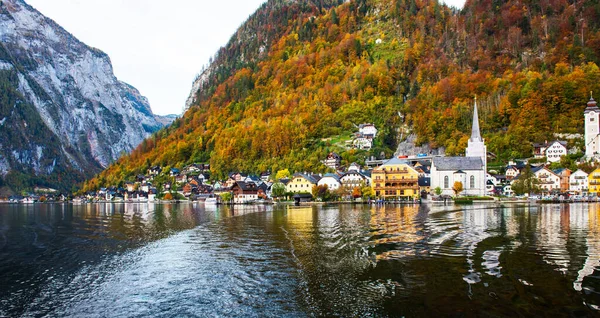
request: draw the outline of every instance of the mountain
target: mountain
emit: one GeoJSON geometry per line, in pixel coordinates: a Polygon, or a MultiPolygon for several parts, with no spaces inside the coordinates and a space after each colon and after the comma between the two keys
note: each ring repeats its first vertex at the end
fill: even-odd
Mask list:
{"type": "Polygon", "coordinates": [[[146,98],[134,87],[118,80],[114,75],[110,59],[106,54],[81,42],[54,22],[21,0],[3,0],[0,4],[0,95],[0,172],[2,183],[16,190],[29,188],[39,185],[70,189],[72,185],[102,170],[122,154],[130,151],[151,134],[163,126],[154,116],[146,98]]]}
{"type": "MultiPolygon", "coordinates": [[[[179,166],[193,162],[210,161],[213,176],[222,178],[232,171],[255,172],[287,168],[293,171],[326,171],[320,161],[331,151],[340,152],[344,163],[361,161],[370,156],[391,156],[405,137],[416,135],[416,143],[445,148],[448,155],[464,153],[470,131],[473,102],[477,95],[482,132],[490,151],[496,153],[499,161],[532,156],[532,143],[553,139],[555,133],[574,134],[583,132],[583,113],[590,91],[600,90],[600,72],[597,65],[600,55],[600,4],[596,1],[470,0],[462,10],[451,9],[435,0],[359,0],[329,3],[323,7],[320,1],[270,1],[246,22],[199,76],[192,89],[187,112],[171,126],[145,142],[128,157],[119,160],[96,178],[86,183],[85,189],[120,182],[152,165],[179,166]],[[374,123],[379,131],[372,150],[348,150],[344,146],[361,123],[374,123]],[[267,33],[269,41],[261,42],[267,33]]],[[[575,139],[571,145],[583,149],[582,141],[575,139]]]]}

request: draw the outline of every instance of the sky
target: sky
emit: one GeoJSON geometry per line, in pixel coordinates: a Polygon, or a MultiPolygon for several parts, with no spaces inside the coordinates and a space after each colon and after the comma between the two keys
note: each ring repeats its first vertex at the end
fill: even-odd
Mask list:
{"type": "MultiPolygon", "coordinates": [[[[153,112],[160,115],[181,114],[196,76],[220,47],[224,46],[237,29],[265,0],[71,0],[24,0],[43,14],[52,19],[80,40],[90,46],[100,49],[110,56],[116,78],[132,85],[148,98],[153,112]]],[[[448,5],[462,7],[464,0],[444,0],[448,5]]]]}

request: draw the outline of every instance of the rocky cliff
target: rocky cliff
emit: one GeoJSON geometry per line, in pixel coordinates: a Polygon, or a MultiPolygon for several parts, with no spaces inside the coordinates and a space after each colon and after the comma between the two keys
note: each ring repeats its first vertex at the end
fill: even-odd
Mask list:
{"type": "Polygon", "coordinates": [[[0,118],[0,174],[5,184],[18,189],[40,184],[62,188],[70,187],[72,183],[98,172],[122,154],[130,151],[151,133],[162,127],[153,114],[146,98],[133,87],[117,79],[114,75],[110,59],[106,54],[81,42],[54,22],[21,0],[3,0],[0,4],[0,118]]]}

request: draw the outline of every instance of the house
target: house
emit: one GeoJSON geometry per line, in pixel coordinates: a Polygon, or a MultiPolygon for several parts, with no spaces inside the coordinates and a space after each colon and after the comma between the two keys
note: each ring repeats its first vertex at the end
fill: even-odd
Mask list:
{"type": "Polygon", "coordinates": [[[512,180],[517,177],[520,172],[520,171],[517,167],[513,165],[510,165],[506,167],[505,175],[507,180],[512,180]]]}
{"type": "Polygon", "coordinates": [[[354,162],[350,164],[347,170],[347,172],[356,171],[354,172],[359,172],[361,171],[361,167],[358,163],[354,162]]]}
{"type": "Polygon", "coordinates": [[[588,194],[588,175],[584,170],[579,169],[571,174],[569,178],[569,192],[576,194],[588,194]]]}
{"type": "Polygon", "coordinates": [[[320,186],[326,185],[329,191],[334,191],[338,189],[342,186],[342,184],[339,175],[331,173],[327,173],[329,174],[325,174],[318,182],[317,185],[320,186]]]}
{"type": "Polygon", "coordinates": [[[377,197],[385,199],[415,199],[419,198],[420,192],[418,181],[418,172],[409,165],[408,161],[397,158],[394,158],[389,160],[382,165],[372,170],[372,183],[371,185],[377,197]]]}
{"type": "Polygon", "coordinates": [[[176,176],[175,175],[175,179],[176,183],[180,184],[184,184],[184,183],[188,182],[188,178],[186,174],[180,174],[176,176]]]}
{"type": "Polygon", "coordinates": [[[252,202],[258,200],[258,186],[252,182],[238,181],[231,187],[231,191],[233,195],[233,202],[239,204],[252,202]]]}
{"type": "Polygon", "coordinates": [[[330,152],[327,157],[323,162],[326,166],[332,169],[337,170],[340,166],[341,161],[341,157],[336,153],[334,152],[330,152]]]}
{"type": "Polygon", "coordinates": [[[186,197],[188,197],[193,194],[197,194],[198,193],[197,188],[198,190],[198,186],[194,184],[190,183],[186,183],[184,187],[183,188],[183,195],[186,197]]]}
{"type": "Polygon", "coordinates": [[[600,194],[600,168],[597,168],[597,169],[591,172],[588,176],[588,192],[591,194],[598,195],[599,192],[600,194]]]}
{"type": "Polygon", "coordinates": [[[538,179],[539,183],[538,185],[543,193],[547,193],[556,192],[560,191],[561,179],[559,176],[545,167],[537,167],[532,169],[534,176],[538,179]]]}
{"type": "Polygon", "coordinates": [[[496,185],[493,181],[488,179],[486,182],[486,195],[494,195],[495,193],[495,189],[496,185]]]}
{"type": "Polygon", "coordinates": [[[365,150],[369,150],[371,149],[373,145],[373,141],[371,138],[367,138],[361,135],[356,137],[352,143],[353,148],[365,150]]]}
{"type": "Polygon", "coordinates": [[[494,176],[488,173],[486,173],[486,188],[487,190],[487,185],[488,185],[491,181],[494,186],[499,184],[500,183],[498,179],[494,176]]]}
{"type": "Polygon", "coordinates": [[[135,184],[132,182],[127,182],[126,181],[125,186],[127,190],[127,192],[131,192],[135,191],[135,184]]]}
{"type": "Polygon", "coordinates": [[[342,185],[346,188],[352,189],[356,187],[359,187],[363,185],[370,186],[370,181],[368,177],[363,173],[359,171],[354,170],[350,170],[344,174],[340,179],[342,185]]]}
{"type": "Polygon", "coordinates": [[[418,182],[420,194],[426,194],[431,192],[431,182],[430,177],[426,177],[420,176],[418,178],[418,182]]]}
{"type": "Polygon", "coordinates": [[[504,196],[514,196],[514,191],[512,189],[510,184],[506,184],[502,189],[502,192],[504,196]]]}
{"type": "Polygon", "coordinates": [[[312,188],[317,185],[319,180],[312,175],[296,173],[292,178],[286,185],[286,192],[293,193],[312,193],[312,188]]]}
{"type": "Polygon", "coordinates": [[[174,177],[180,174],[180,170],[176,168],[171,168],[170,171],[170,176],[173,177],[174,177]]]}
{"type": "Polygon", "coordinates": [[[560,192],[565,193],[569,191],[569,186],[570,180],[571,170],[564,168],[560,168],[562,169],[557,169],[553,171],[554,173],[560,177],[560,192]]]}
{"type": "Polygon", "coordinates": [[[365,124],[360,124],[359,127],[359,133],[364,136],[370,136],[371,138],[372,139],[376,137],[378,131],[375,126],[374,124],[367,123],[365,124]]]}
{"type": "Polygon", "coordinates": [[[548,162],[559,162],[561,158],[562,157],[568,155],[567,142],[563,141],[558,141],[558,140],[548,144],[548,145],[545,150],[545,155],[547,159],[548,162]]]}
{"type": "Polygon", "coordinates": [[[430,177],[430,167],[426,166],[415,166],[414,168],[418,173],[420,178],[421,177],[430,177]]]}
{"type": "Polygon", "coordinates": [[[162,169],[160,166],[154,166],[150,168],[149,168],[147,172],[148,175],[151,176],[156,176],[161,173],[162,169]]]}
{"type": "Polygon", "coordinates": [[[148,193],[150,189],[151,185],[150,183],[144,182],[146,183],[142,183],[139,187],[139,189],[141,192],[148,193]]]}

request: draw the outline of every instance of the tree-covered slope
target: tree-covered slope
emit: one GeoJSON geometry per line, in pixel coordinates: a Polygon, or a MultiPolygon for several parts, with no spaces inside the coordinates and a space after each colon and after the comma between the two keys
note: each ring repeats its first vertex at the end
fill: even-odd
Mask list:
{"type": "Polygon", "coordinates": [[[370,152],[352,150],[341,153],[347,162],[382,153],[391,155],[400,140],[399,127],[410,127],[418,136],[418,141],[446,147],[449,154],[463,153],[469,133],[473,98],[478,95],[483,133],[488,142],[488,149],[503,158],[530,156],[531,143],[550,139],[555,132],[582,132],[582,112],[590,91],[599,89],[598,52],[598,21],[600,6],[597,1],[570,2],[558,0],[539,1],[468,1],[463,11],[454,11],[434,0],[355,0],[330,8],[319,9],[312,2],[294,1],[312,7],[309,14],[290,14],[286,6],[272,6],[268,16],[289,18],[278,25],[280,35],[263,55],[246,64],[242,40],[237,51],[222,50],[209,69],[227,69],[218,76],[212,70],[195,90],[196,98],[183,118],[146,141],[129,156],[121,159],[97,178],[87,183],[86,188],[119,182],[151,165],[176,166],[199,161],[210,161],[213,174],[219,178],[234,170],[253,172],[281,169],[322,171],[326,168],[320,162],[330,150],[342,150],[343,141],[360,123],[373,122],[381,132],[370,152]]]}

